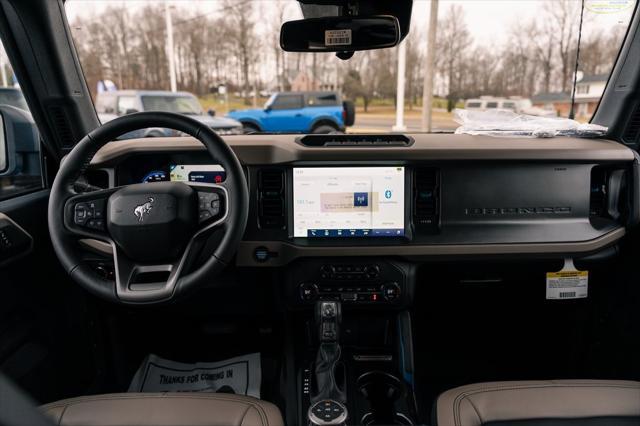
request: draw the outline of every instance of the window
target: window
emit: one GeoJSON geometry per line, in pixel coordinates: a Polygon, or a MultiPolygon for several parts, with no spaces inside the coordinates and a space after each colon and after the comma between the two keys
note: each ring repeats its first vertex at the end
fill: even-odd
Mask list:
{"type": "MultiPolygon", "coordinates": [[[[263,133],[288,131],[298,133],[307,132],[308,120],[296,119],[297,109],[305,107],[310,116],[326,116],[324,109],[336,108],[331,115],[339,120],[343,110],[342,100],[353,102],[354,124],[345,129],[349,133],[391,132],[397,121],[398,70],[404,69],[404,126],[414,131],[452,132],[460,125],[455,120],[454,108],[528,110],[532,99],[538,105],[549,100],[559,116],[568,117],[567,98],[573,89],[579,18],[584,3],[584,19],[581,37],[580,80],[578,97],[599,99],[622,44],[635,8],[635,0],[453,0],[440,2],[437,30],[437,59],[432,80],[432,129],[422,128],[421,113],[426,67],[429,1],[413,1],[410,30],[406,37],[405,67],[399,65],[399,47],[358,52],[345,62],[332,53],[282,52],[279,42],[279,29],[282,22],[303,18],[300,2],[276,0],[182,0],[178,1],[136,0],[64,0],[71,33],[88,86],[95,100],[103,90],[144,91],[144,95],[192,94],[201,106],[199,113],[215,109],[215,117],[207,118],[212,127],[226,128],[230,118],[240,123],[256,122],[263,133]],[[279,120],[271,120],[259,111],[261,105],[278,111],[279,120]]],[[[139,102],[135,109],[148,109],[139,102]]]]}
{"type": "Polygon", "coordinates": [[[117,104],[117,111],[118,115],[123,115],[129,113],[133,110],[137,110],[136,98],[132,96],[119,96],[117,104]]]}
{"type": "Polygon", "coordinates": [[[302,95],[278,95],[275,99],[271,104],[271,109],[276,110],[299,109],[303,107],[303,99],[302,95]]]}
{"type": "Polygon", "coordinates": [[[587,84],[578,84],[576,88],[576,93],[579,94],[588,94],[590,90],[590,86],[587,84]]]}
{"type": "Polygon", "coordinates": [[[44,188],[41,173],[40,139],[25,99],[17,83],[12,83],[17,81],[3,49],[0,44],[0,55],[3,59],[0,64],[4,64],[0,79],[0,201],[44,188]],[[18,133],[20,137],[14,137],[18,133]]]}
{"type": "Polygon", "coordinates": [[[334,106],[338,104],[338,100],[336,94],[308,94],[308,99],[307,106],[334,106]]]}

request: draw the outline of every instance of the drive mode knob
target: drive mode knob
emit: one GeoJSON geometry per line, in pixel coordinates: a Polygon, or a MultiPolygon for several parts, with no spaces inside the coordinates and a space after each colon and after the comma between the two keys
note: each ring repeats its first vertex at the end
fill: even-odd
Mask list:
{"type": "Polygon", "coordinates": [[[311,425],[318,426],[328,426],[343,425],[347,418],[347,409],[342,403],[334,400],[321,400],[311,406],[308,411],[308,418],[311,425]]]}
{"type": "Polygon", "coordinates": [[[314,283],[307,282],[305,283],[301,283],[299,286],[300,298],[304,301],[313,301],[317,298],[319,291],[318,286],[314,283]]]}
{"type": "Polygon", "coordinates": [[[400,296],[401,290],[399,285],[395,282],[391,282],[383,284],[382,289],[382,294],[385,300],[391,302],[396,301],[400,296]]]}

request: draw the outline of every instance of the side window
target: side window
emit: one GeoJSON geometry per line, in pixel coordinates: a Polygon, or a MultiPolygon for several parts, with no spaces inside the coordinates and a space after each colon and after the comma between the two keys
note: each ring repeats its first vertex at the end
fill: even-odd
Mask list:
{"type": "Polygon", "coordinates": [[[498,103],[496,102],[487,102],[486,107],[486,108],[490,109],[494,109],[498,107],[498,103]]]}
{"type": "Polygon", "coordinates": [[[308,95],[308,99],[307,104],[309,106],[334,106],[338,104],[337,96],[334,94],[328,93],[330,94],[312,94],[308,95]]]}
{"type": "Polygon", "coordinates": [[[303,95],[279,95],[272,104],[271,107],[274,110],[299,109],[303,107],[303,95]]]}
{"type": "Polygon", "coordinates": [[[117,103],[117,115],[124,115],[133,110],[137,110],[136,99],[134,96],[119,96],[117,103]]]}
{"type": "Polygon", "coordinates": [[[511,102],[504,102],[503,104],[503,108],[506,109],[515,110],[516,108],[516,107],[515,103],[511,102]]]}
{"type": "Polygon", "coordinates": [[[18,84],[11,65],[6,60],[7,56],[2,45],[0,45],[0,54],[4,60],[0,62],[3,67],[0,80],[0,201],[44,188],[41,172],[40,141],[39,133],[28,108],[26,101],[18,84]]]}

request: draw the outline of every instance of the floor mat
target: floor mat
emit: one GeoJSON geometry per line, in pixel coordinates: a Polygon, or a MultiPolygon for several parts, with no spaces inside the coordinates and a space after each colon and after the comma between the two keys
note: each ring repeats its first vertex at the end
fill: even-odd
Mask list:
{"type": "Polygon", "coordinates": [[[129,387],[129,392],[217,392],[232,393],[260,398],[261,370],[260,353],[254,353],[216,362],[181,363],[161,358],[152,354],[147,356],[134,376],[129,387]]]}

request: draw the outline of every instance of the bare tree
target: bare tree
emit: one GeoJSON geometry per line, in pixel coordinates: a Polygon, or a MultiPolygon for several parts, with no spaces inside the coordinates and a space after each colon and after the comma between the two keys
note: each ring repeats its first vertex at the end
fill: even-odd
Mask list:
{"type": "Polygon", "coordinates": [[[253,4],[252,2],[238,2],[235,0],[226,0],[224,6],[231,25],[229,29],[229,36],[234,40],[239,56],[239,61],[241,70],[244,101],[246,105],[250,105],[249,94],[251,86],[249,71],[254,54],[258,47],[258,43],[254,31],[255,26],[253,4]]]}
{"type": "Polygon", "coordinates": [[[577,33],[579,24],[580,10],[579,12],[580,3],[572,0],[556,0],[556,1],[545,3],[545,12],[553,25],[553,38],[556,44],[558,55],[560,62],[560,79],[562,92],[567,92],[570,85],[575,56],[573,54],[577,39],[577,33]]]}
{"type": "Polygon", "coordinates": [[[439,60],[436,61],[440,71],[446,78],[448,90],[447,101],[447,108],[450,112],[455,106],[456,102],[460,99],[462,86],[461,84],[463,77],[463,69],[462,65],[468,49],[471,46],[472,40],[466,24],[464,11],[460,5],[451,4],[446,12],[442,23],[439,24],[439,30],[437,48],[439,60]]]}

